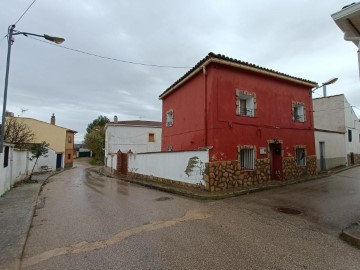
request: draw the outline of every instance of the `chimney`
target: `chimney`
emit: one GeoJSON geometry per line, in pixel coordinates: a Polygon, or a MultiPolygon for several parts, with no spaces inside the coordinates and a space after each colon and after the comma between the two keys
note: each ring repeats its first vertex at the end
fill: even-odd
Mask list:
{"type": "Polygon", "coordinates": [[[50,123],[53,125],[55,125],[55,117],[54,112],[52,116],[51,115],[51,119],[50,123]]]}
{"type": "Polygon", "coordinates": [[[118,118],[115,114],[114,119],[114,123],[118,123],[118,118]]]}

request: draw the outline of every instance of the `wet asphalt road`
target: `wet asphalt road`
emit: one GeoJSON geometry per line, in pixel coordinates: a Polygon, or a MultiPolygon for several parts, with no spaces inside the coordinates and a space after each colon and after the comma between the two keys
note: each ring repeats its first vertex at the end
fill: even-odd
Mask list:
{"type": "Polygon", "coordinates": [[[285,187],[220,201],[197,201],[100,176],[86,171],[87,165],[78,163],[76,168],[54,176],[42,191],[24,253],[21,269],[359,269],[360,261],[360,250],[352,247],[337,237],[342,228],[360,219],[360,167],[355,168],[325,179],[285,187]],[[300,215],[286,215],[275,210],[279,207],[293,207],[304,212],[300,215]]]}

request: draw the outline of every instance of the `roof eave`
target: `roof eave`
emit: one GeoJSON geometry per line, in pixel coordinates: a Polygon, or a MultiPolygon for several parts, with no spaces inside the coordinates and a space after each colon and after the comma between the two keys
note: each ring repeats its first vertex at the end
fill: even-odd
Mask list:
{"type": "Polygon", "coordinates": [[[197,68],[187,76],[185,77],[180,81],[172,87],[159,96],[159,99],[162,99],[171,93],[183,84],[189,80],[196,74],[209,64],[213,62],[214,63],[216,63],[234,67],[258,73],[269,76],[287,80],[296,83],[302,84],[310,87],[314,87],[318,85],[317,84],[313,82],[308,81],[308,82],[293,78],[283,75],[269,71],[260,69],[255,67],[244,65],[245,64],[236,63],[225,60],[214,58],[209,58],[197,68]]]}

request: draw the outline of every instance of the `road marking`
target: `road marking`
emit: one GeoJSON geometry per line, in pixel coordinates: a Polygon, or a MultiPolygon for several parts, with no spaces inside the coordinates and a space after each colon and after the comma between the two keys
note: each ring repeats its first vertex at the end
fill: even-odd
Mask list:
{"type": "Polygon", "coordinates": [[[69,254],[76,254],[105,248],[114,245],[131,236],[139,234],[145,232],[153,231],[173,226],[178,224],[184,222],[195,220],[200,220],[210,218],[213,214],[212,212],[196,210],[192,210],[187,212],[184,216],[175,218],[170,220],[162,221],[157,221],[142,225],[142,226],[131,228],[120,232],[114,235],[109,239],[92,242],[83,241],[69,246],[46,251],[37,255],[23,259],[21,266],[24,267],[28,267],[58,256],[69,254]]]}

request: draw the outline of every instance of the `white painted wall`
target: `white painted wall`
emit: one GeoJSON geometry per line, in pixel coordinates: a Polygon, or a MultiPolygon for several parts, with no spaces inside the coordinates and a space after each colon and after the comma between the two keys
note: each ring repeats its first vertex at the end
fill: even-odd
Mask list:
{"type": "Polygon", "coordinates": [[[320,98],[313,99],[313,105],[314,127],[317,129],[329,130],[332,131],[345,132],[345,117],[344,106],[345,108],[344,99],[344,95],[338,95],[336,96],[331,96],[320,98]]]}
{"type": "Polygon", "coordinates": [[[205,185],[205,182],[203,178],[203,174],[205,169],[205,163],[209,161],[209,155],[208,151],[188,151],[184,152],[165,152],[151,153],[129,154],[128,171],[145,175],[150,175],[158,177],[170,179],[187,183],[205,185]],[[191,159],[195,160],[196,164],[188,167],[190,158],[191,159]]]}
{"type": "Polygon", "coordinates": [[[317,159],[320,160],[320,153],[319,142],[325,142],[325,158],[329,160],[329,164],[333,164],[329,167],[327,163],[328,170],[332,167],[343,165],[347,165],[347,155],[351,152],[358,154],[360,154],[360,124],[357,116],[351,106],[351,105],[346,99],[344,95],[338,95],[334,96],[330,96],[321,98],[313,99],[314,121],[314,128],[318,130],[315,133],[315,139],[317,159]],[[352,141],[349,142],[348,137],[348,130],[352,130],[352,141]]]}
{"type": "Polygon", "coordinates": [[[324,156],[326,163],[326,169],[330,169],[338,166],[347,165],[347,158],[345,143],[345,134],[333,133],[315,131],[315,143],[317,159],[317,168],[320,172],[320,142],[325,142],[325,151],[324,156]]]}
{"type": "MultiPolygon", "coordinates": [[[[47,166],[53,171],[57,170],[56,169],[56,153],[53,149],[49,148],[48,151],[47,157],[40,157],[38,160],[34,169],[34,172],[41,172],[41,166],[47,166]]],[[[35,160],[31,161],[29,161],[28,168],[28,173],[30,174],[35,162],[35,160]]],[[[31,153],[29,153],[29,157],[31,157],[31,153]]]]}
{"type": "Polygon", "coordinates": [[[116,154],[119,150],[122,152],[127,152],[130,150],[134,153],[159,152],[161,149],[161,137],[162,131],[161,127],[132,126],[112,125],[106,126],[105,139],[105,163],[108,168],[115,170],[117,169],[117,158],[116,154]],[[155,142],[149,142],[149,133],[155,133],[155,142]]]}
{"type": "MultiPolygon", "coordinates": [[[[0,196],[10,189],[12,181],[11,177],[12,173],[12,166],[11,161],[13,153],[13,146],[10,146],[9,152],[9,159],[8,166],[4,168],[4,150],[3,153],[0,153],[0,196]]],[[[5,146],[9,146],[10,145],[5,144],[4,148],[5,150],[5,146]]]]}
{"type": "Polygon", "coordinates": [[[348,101],[344,97],[345,109],[345,126],[347,133],[350,129],[351,130],[352,136],[352,140],[350,143],[348,139],[348,133],[346,136],[346,152],[349,153],[353,152],[354,153],[359,154],[360,152],[360,140],[359,136],[360,132],[360,125],[359,120],[353,109],[348,101]]]}
{"type": "MultiPolygon", "coordinates": [[[[36,161],[30,161],[29,158],[32,155],[27,151],[23,151],[15,149],[11,146],[9,153],[9,161],[8,166],[4,169],[4,157],[3,153],[0,153],[0,195],[4,194],[7,191],[16,183],[23,180],[30,174],[35,162],[36,161]]],[[[41,166],[47,166],[55,170],[56,168],[56,154],[54,150],[50,149],[49,148],[48,157],[40,157],[35,167],[34,172],[41,172],[41,166]]]]}

